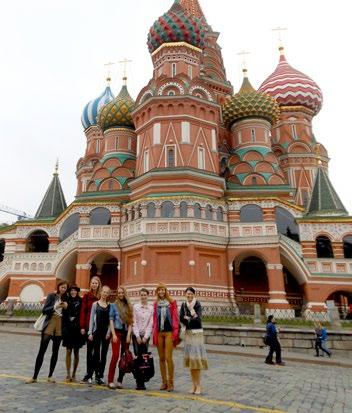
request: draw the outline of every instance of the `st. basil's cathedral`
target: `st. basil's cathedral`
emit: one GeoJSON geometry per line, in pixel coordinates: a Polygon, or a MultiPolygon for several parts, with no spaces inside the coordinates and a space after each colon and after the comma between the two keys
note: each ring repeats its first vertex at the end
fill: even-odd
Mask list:
{"type": "Polygon", "coordinates": [[[77,192],[73,203],[67,207],[56,169],[34,219],[19,221],[13,225],[0,228],[0,298],[25,302],[39,302],[54,289],[59,279],[75,282],[83,289],[87,289],[92,276],[97,275],[114,290],[120,285],[126,286],[131,297],[136,298],[141,287],[153,288],[161,281],[168,285],[174,297],[182,296],[186,286],[194,285],[203,303],[210,305],[248,306],[259,302],[264,312],[280,310],[281,318],[326,311],[328,299],[341,309],[352,303],[352,221],[328,177],[329,156],[326,149],[316,138],[312,129],[313,118],[320,111],[323,101],[322,91],[312,79],[290,65],[281,46],[278,66],[255,91],[244,68],[242,87],[236,94],[227,78],[217,33],[208,23],[197,0],[175,0],[169,11],[156,20],[150,29],[147,42],[154,69],[148,84],[144,86],[135,100],[129,95],[126,77],[117,97],[108,85],[100,96],[88,103],[83,111],[82,122],[86,139],[86,151],[76,164],[77,192]]]}

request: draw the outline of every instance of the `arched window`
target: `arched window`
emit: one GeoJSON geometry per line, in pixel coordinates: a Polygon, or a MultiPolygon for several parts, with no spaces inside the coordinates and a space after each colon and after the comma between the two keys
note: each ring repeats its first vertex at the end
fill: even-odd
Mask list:
{"type": "Polygon", "coordinates": [[[299,237],[299,228],[296,222],[294,216],[290,212],[285,209],[280,207],[275,207],[275,216],[277,227],[279,233],[284,235],[293,240],[299,242],[300,238],[299,237]]]}
{"type": "Polygon", "coordinates": [[[150,218],[155,218],[156,213],[156,209],[155,204],[151,202],[147,204],[147,217],[150,218]]]}
{"type": "Polygon", "coordinates": [[[135,220],[135,209],[133,206],[131,209],[131,219],[132,221],[135,220]]]}
{"type": "Polygon", "coordinates": [[[61,227],[59,235],[60,242],[64,240],[74,233],[74,232],[78,230],[79,225],[80,217],[79,213],[74,213],[74,214],[67,218],[66,220],[61,227]]]}
{"type": "Polygon", "coordinates": [[[199,203],[195,203],[193,207],[194,213],[194,218],[199,219],[201,218],[201,208],[199,203]]]}
{"type": "Polygon", "coordinates": [[[240,222],[248,223],[252,222],[263,222],[263,213],[261,207],[257,205],[252,204],[250,205],[246,205],[241,208],[240,213],[240,222]]]}
{"type": "Polygon", "coordinates": [[[252,177],[251,180],[253,186],[256,186],[257,184],[257,177],[252,177]]]}
{"type": "Polygon", "coordinates": [[[0,262],[2,262],[4,258],[5,245],[5,241],[4,239],[0,239],[0,262]]]}
{"type": "Polygon", "coordinates": [[[218,207],[217,212],[217,221],[219,222],[223,222],[224,218],[224,214],[223,209],[222,207],[218,207]]]}
{"type": "Polygon", "coordinates": [[[90,225],[110,225],[111,223],[111,215],[110,211],[106,208],[100,207],[93,209],[90,214],[90,225]]]}
{"type": "Polygon", "coordinates": [[[183,200],[180,204],[180,217],[183,218],[187,218],[188,214],[188,207],[186,202],[184,201],[183,200]]]}
{"type": "Polygon", "coordinates": [[[167,202],[163,202],[161,206],[161,217],[166,218],[170,218],[174,217],[175,208],[173,203],[169,201],[165,201],[167,202]]]}
{"type": "Polygon", "coordinates": [[[334,258],[334,256],[332,246],[330,239],[326,236],[318,236],[316,239],[316,245],[317,257],[320,258],[334,258]]]}
{"type": "Polygon", "coordinates": [[[206,205],[205,211],[205,215],[207,220],[212,220],[212,209],[211,205],[207,204],[209,205],[206,205]]]}
{"type": "Polygon", "coordinates": [[[138,205],[137,208],[137,218],[139,218],[137,219],[142,218],[142,209],[141,205],[138,205]]]}
{"type": "Polygon", "coordinates": [[[26,252],[48,252],[49,246],[49,242],[48,235],[45,231],[41,230],[37,230],[32,233],[31,234],[28,238],[26,244],[26,252]]]}
{"type": "Polygon", "coordinates": [[[175,151],[174,147],[167,147],[167,167],[175,167],[175,151]]]}
{"type": "MultiPolygon", "coordinates": [[[[352,257],[352,235],[347,235],[349,236],[344,237],[343,242],[344,254],[344,258],[351,259],[352,257]]],[[[1,249],[0,252],[1,254],[1,249]]],[[[1,261],[1,257],[0,259],[1,261]]]]}

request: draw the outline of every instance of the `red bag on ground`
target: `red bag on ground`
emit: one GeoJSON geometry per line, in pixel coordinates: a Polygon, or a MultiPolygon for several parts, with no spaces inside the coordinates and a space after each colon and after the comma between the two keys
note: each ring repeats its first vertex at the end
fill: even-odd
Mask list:
{"type": "Polygon", "coordinates": [[[119,361],[119,369],[125,373],[132,373],[134,368],[134,359],[133,355],[130,350],[126,349],[119,361]]]}

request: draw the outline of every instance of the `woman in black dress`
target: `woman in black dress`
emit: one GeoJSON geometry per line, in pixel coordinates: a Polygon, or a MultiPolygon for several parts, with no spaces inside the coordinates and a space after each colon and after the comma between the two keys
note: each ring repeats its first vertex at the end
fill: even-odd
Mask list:
{"type": "Polygon", "coordinates": [[[69,288],[68,295],[68,305],[67,309],[63,311],[62,329],[63,341],[62,345],[66,348],[66,367],[67,371],[66,382],[76,382],[76,373],[79,362],[79,349],[84,345],[84,339],[80,331],[80,313],[82,301],[81,297],[79,296],[80,288],[74,284],[69,288]],[[74,357],[72,375],[71,374],[71,368],[72,350],[74,353],[74,357]]]}

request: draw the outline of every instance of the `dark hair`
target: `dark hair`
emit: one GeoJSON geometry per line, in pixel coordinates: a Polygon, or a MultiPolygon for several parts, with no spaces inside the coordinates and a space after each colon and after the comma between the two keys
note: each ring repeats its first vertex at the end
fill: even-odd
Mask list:
{"type": "Polygon", "coordinates": [[[149,291],[145,288],[142,288],[140,291],[140,293],[144,292],[148,295],[149,295],[149,291]]]}
{"type": "Polygon", "coordinates": [[[58,283],[56,293],[59,294],[60,294],[60,288],[62,285],[66,285],[68,289],[68,282],[64,281],[60,281],[62,282],[58,283]]]}
{"type": "Polygon", "coordinates": [[[188,290],[189,291],[195,295],[196,293],[195,289],[192,287],[188,287],[185,291],[186,294],[188,290]]]}
{"type": "Polygon", "coordinates": [[[272,320],[274,317],[274,315],[269,315],[267,319],[267,323],[273,322],[272,321],[272,320]]]}

